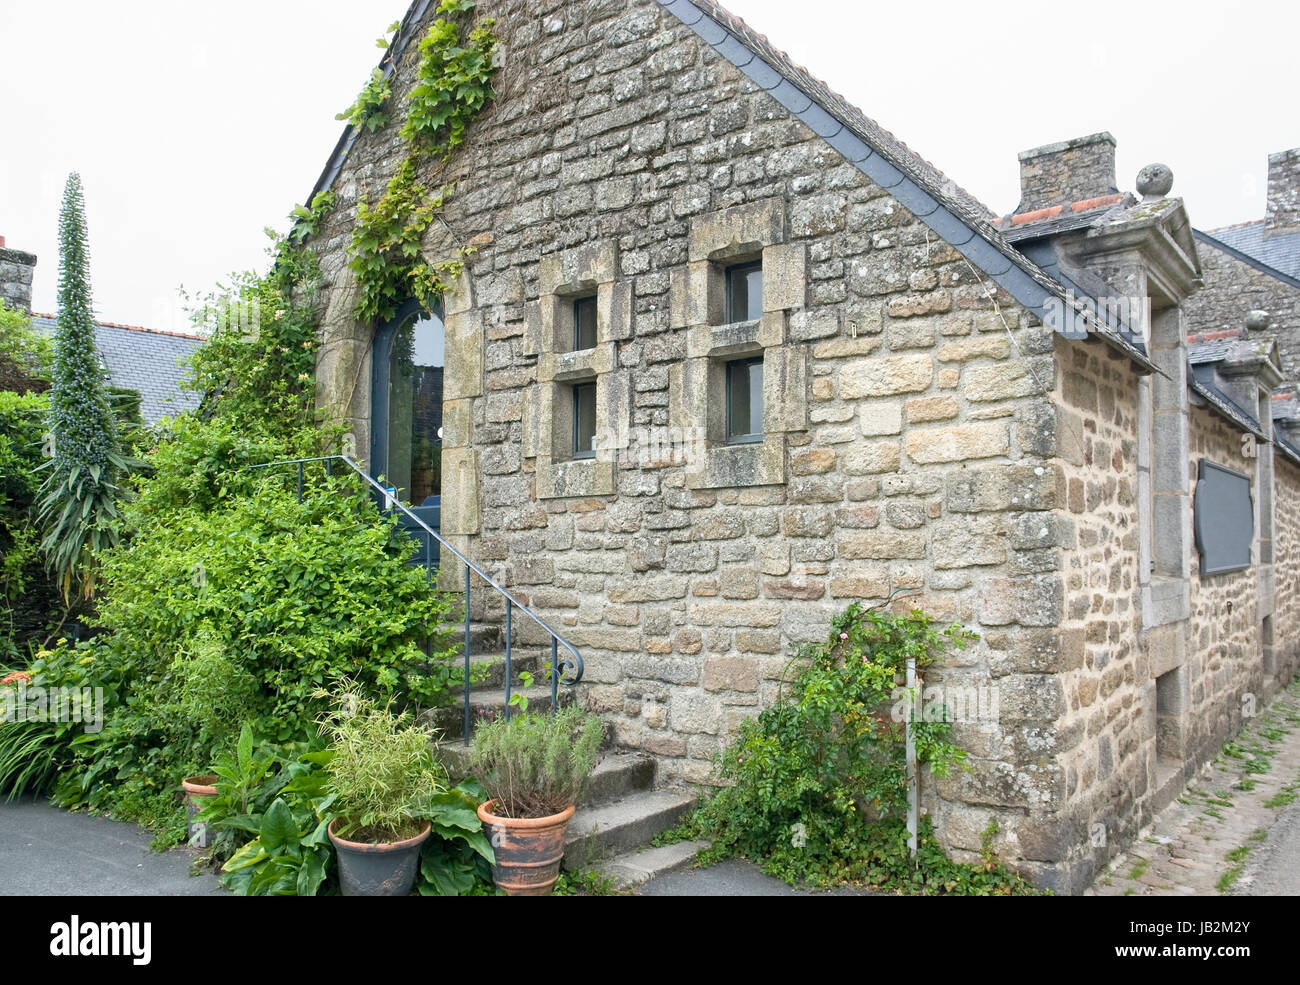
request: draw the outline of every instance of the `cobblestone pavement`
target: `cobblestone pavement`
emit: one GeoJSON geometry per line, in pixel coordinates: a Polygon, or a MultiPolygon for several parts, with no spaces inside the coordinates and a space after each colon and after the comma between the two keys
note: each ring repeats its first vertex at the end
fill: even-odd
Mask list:
{"type": "Polygon", "coordinates": [[[1175,802],[1163,811],[1141,839],[1109,865],[1085,895],[1198,896],[1267,893],[1294,882],[1300,861],[1291,849],[1300,811],[1300,683],[1296,681],[1282,693],[1208,764],[1175,802]]]}

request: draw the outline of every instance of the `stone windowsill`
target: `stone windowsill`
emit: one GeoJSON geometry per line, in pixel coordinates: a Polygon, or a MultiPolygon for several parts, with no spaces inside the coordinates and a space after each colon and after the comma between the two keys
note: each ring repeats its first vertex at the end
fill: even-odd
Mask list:
{"type": "Polygon", "coordinates": [[[557,461],[539,459],[536,471],[536,494],[538,500],[571,497],[584,497],[610,495],[614,494],[614,463],[596,458],[586,458],[557,461]]]}
{"type": "Polygon", "coordinates": [[[703,460],[687,465],[686,486],[692,489],[734,488],[782,484],[786,481],[784,457],[784,434],[766,434],[761,442],[711,445],[704,450],[703,460]]]}

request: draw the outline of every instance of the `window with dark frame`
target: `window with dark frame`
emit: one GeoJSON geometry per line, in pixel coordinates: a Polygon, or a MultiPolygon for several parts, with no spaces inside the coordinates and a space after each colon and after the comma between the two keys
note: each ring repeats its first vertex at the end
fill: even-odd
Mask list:
{"type": "Polygon", "coordinates": [[[725,271],[726,291],[726,317],[728,325],[758,318],[762,311],[762,265],[760,260],[729,266],[725,271]]]}
{"type": "Polygon", "coordinates": [[[726,365],[726,440],[728,444],[736,444],[761,442],[763,437],[763,358],[757,357],[729,361],[726,365]]]}
{"type": "Polygon", "coordinates": [[[574,299],[573,306],[573,317],[574,333],[573,348],[575,352],[594,348],[597,344],[597,299],[594,295],[574,299]]]}
{"type": "Polygon", "coordinates": [[[596,413],[596,382],[576,384],[573,387],[573,459],[589,459],[595,457],[596,413]]]}

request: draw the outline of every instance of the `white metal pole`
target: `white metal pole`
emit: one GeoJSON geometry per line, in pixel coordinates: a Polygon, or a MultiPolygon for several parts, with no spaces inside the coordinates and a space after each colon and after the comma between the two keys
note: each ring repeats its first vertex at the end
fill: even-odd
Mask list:
{"type": "Polygon", "coordinates": [[[917,842],[919,826],[919,772],[917,766],[915,736],[913,730],[913,722],[916,706],[916,666],[914,657],[909,657],[906,666],[906,687],[908,692],[905,749],[908,789],[908,813],[907,818],[908,846],[911,857],[915,859],[917,855],[917,842]]]}

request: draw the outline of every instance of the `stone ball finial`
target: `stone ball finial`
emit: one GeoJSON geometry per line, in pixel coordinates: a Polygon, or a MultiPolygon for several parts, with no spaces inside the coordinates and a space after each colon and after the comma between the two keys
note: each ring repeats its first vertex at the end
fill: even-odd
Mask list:
{"type": "Polygon", "coordinates": [[[1248,330],[1255,331],[1262,331],[1268,328],[1271,319],[1268,312],[1260,309],[1255,309],[1248,312],[1246,319],[1246,326],[1248,330]]]}
{"type": "Polygon", "coordinates": [[[1172,187],[1173,181],[1173,172],[1168,166],[1158,163],[1153,163],[1142,168],[1137,175],[1136,184],[1137,191],[1145,198],[1159,198],[1168,194],[1172,187]]]}

